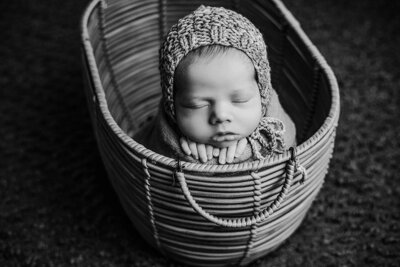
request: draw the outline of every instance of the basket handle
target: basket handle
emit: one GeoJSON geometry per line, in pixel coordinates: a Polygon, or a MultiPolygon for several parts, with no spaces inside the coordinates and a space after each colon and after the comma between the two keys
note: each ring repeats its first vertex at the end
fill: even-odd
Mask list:
{"type": "Polygon", "coordinates": [[[175,176],[178,180],[180,184],[181,189],[186,199],[194,210],[200,215],[209,221],[221,226],[235,228],[239,228],[253,225],[263,221],[267,219],[278,208],[288,192],[292,184],[294,174],[296,170],[300,170],[302,173],[304,179],[306,175],[303,171],[304,168],[300,169],[296,159],[295,153],[295,149],[291,148],[292,156],[289,160],[286,167],[285,179],[282,188],[280,192],[274,201],[266,208],[262,210],[255,215],[246,217],[230,219],[224,218],[220,218],[216,216],[210,214],[201,207],[197,203],[192,196],[186,182],[185,176],[180,165],[180,160],[178,163],[179,167],[177,171],[175,172],[175,176]]]}

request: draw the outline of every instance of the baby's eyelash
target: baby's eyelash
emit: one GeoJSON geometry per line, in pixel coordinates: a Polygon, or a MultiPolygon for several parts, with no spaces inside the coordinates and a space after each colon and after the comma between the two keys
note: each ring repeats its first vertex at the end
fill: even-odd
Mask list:
{"type": "Polygon", "coordinates": [[[233,99],[232,102],[235,103],[245,103],[250,101],[250,99],[248,98],[245,98],[241,99],[233,99]]]}
{"type": "Polygon", "coordinates": [[[208,104],[204,103],[202,104],[187,104],[183,105],[185,108],[194,109],[202,108],[208,106],[208,104]]]}

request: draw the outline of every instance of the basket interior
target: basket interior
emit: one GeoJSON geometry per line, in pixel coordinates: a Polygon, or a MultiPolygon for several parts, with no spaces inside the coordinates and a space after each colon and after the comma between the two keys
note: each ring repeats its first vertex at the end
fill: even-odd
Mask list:
{"type": "Polygon", "coordinates": [[[161,41],[168,30],[177,20],[195,9],[201,4],[213,6],[220,6],[235,10],[250,19],[262,32],[268,48],[268,55],[271,67],[272,85],[278,93],[282,105],[295,122],[297,130],[297,139],[298,145],[310,137],[321,127],[328,114],[331,106],[331,92],[327,77],[298,34],[285,19],[275,5],[268,1],[158,1],[109,1],[105,8],[101,8],[99,3],[89,17],[88,27],[89,37],[94,50],[95,57],[110,113],[122,130],[132,136],[156,113],[161,95],[160,80],[158,65],[158,53],[161,41]]]}

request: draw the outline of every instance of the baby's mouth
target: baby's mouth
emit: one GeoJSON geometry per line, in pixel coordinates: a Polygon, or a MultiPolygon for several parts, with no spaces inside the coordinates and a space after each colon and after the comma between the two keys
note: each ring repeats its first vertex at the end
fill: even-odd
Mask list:
{"type": "Polygon", "coordinates": [[[220,132],[218,133],[212,137],[212,140],[216,142],[231,141],[237,140],[239,137],[239,135],[231,132],[220,132]]]}

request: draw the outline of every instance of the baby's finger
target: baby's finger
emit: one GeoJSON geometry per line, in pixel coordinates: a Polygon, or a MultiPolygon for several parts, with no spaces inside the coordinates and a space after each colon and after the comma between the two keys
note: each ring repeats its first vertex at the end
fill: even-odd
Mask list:
{"type": "Polygon", "coordinates": [[[226,162],[226,160],[227,148],[222,148],[220,149],[219,158],[219,164],[225,164],[226,162]]]}
{"type": "Polygon", "coordinates": [[[207,162],[207,157],[206,148],[204,144],[197,144],[197,149],[199,157],[201,162],[203,163],[207,162]]]}
{"type": "Polygon", "coordinates": [[[208,160],[211,160],[213,157],[213,148],[214,150],[213,146],[209,145],[207,145],[206,148],[206,152],[208,160]]]}
{"type": "Polygon", "coordinates": [[[235,153],[235,157],[238,157],[242,155],[246,147],[247,143],[247,139],[245,138],[244,138],[240,140],[239,141],[237,144],[236,152],[235,153]]]}
{"type": "Polygon", "coordinates": [[[181,137],[180,140],[180,144],[183,151],[186,155],[191,155],[191,151],[189,147],[188,143],[185,137],[181,137]]]}
{"type": "Polygon", "coordinates": [[[192,158],[198,159],[197,143],[196,145],[196,143],[189,140],[188,139],[188,143],[192,156],[194,157],[192,158]]]}
{"type": "Polygon", "coordinates": [[[226,158],[226,162],[228,163],[232,163],[234,158],[237,147],[237,142],[227,148],[226,158]]]}
{"type": "Polygon", "coordinates": [[[218,148],[213,148],[213,155],[214,157],[218,157],[220,153],[220,149],[218,148]]]}

